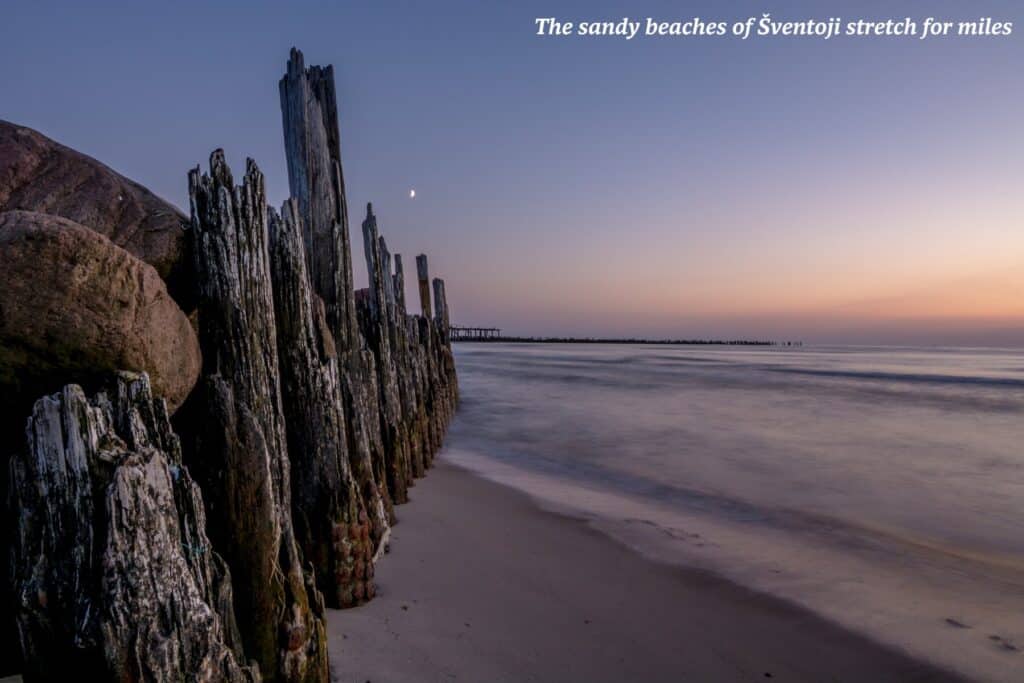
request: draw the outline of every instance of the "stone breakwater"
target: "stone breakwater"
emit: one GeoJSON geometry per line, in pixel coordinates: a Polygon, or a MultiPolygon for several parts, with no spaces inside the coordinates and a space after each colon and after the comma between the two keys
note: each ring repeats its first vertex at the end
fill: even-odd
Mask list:
{"type": "MultiPolygon", "coordinates": [[[[175,332],[191,355],[178,377],[164,350],[175,347],[153,326],[134,335],[155,347],[103,355],[93,336],[68,325],[50,350],[45,339],[24,340],[0,319],[0,385],[14,392],[2,432],[9,508],[3,527],[7,575],[0,618],[21,645],[22,662],[3,661],[0,672],[21,671],[27,680],[210,681],[327,681],[329,677],[324,609],[356,606],[374,597],[374,564],[386,547],[398,504],[408,501],[408,489],[431,465],[457,404],[458,392],[444,281],[430,278],[426,255],[416,256],[420,315],[407,311],[402,257],[391,253],[369,205],[362,228],[369,287],[355,290],[333,70],[304,64],[301,52],[293,50],[279,86],[291,198],[279,209],[267,206],[263,175],[251,158],[238,184],[219,149],[188,175],[190,216],[185,218],[140,187],[97,163],[21,127],[0,136],[0,230],[28,239],[20,225],[54,208],[53,232],[96,236],[94,250],[134,275],[131,284],[173,278],[173,300],[163,284],[145,285],[163,308],[193,324],[175,332]],[[129,239],[123,247],[103,235],[138,235],[158,220],[163,249],[156,261],[129,239]],[[66,217],[76,188],[85,187],[91,210],[66,217]],[[173,403],[155,390],[148,373],[158,372],[162,386],[176,387],[173,403]],[[110,208],[129,188],[130,213],[110,208]],[[106,365],[81,367],[89,357],[101,357],[106,365]]],[[[134,315],[151,308],[146,297],[101,296],[108,282],[69,257],[56,265],[69,293],[44,299],[58,313],[90,293],[89,328],[118,329],[105,320],[158,321],[168,317],[134,315]]],[[[0,266],[33,251],[7,248],[0,231],[0,266]]]]}

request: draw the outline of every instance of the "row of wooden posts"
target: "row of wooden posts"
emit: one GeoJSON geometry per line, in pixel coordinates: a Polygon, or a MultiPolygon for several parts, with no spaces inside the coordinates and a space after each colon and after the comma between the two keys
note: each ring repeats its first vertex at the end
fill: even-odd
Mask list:
{"type": "Polygon", "coordinates": [[[301,53],[293,49],[280,89],[291,198],[278,210],[267,207],[263,174],[251,159],[237,185],[220,149],[211,155],[208,171],[190,171],[191,243],[203,368],[196,388],[172,419],[144,374],[120,373],[92,397],[73,385],[36,403],[28,425],[29,446],[12,463],[12,503],[19,517],[13,567],[26,680],[213,681],[329,681],[325,607],[351,607],[374,597],[374,564],[388,544],[397,505],[408,500],[410,487],[431,465],[456,407],[458,394],[444,281],[430,278],[426,255],[416,257],[421,314],[407,312],[402,257],[389,251],[370,206],[362,225],[369,287],[355,290],[332,67],[305,67],[301,53]]]}

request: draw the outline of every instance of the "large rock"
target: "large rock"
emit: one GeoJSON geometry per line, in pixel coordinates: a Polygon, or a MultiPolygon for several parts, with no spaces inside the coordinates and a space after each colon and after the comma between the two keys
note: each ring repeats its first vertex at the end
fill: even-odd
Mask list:
{"type": "Polygon", "coordinates": [[[171,298],[155,270],[94,231],[60,217],[24,211],[0,212],[0,267],[5,285],[0,289],[0,392],[12,419],[23,420],[33,400],[70,382],[93,385],[96,379],[118,369],[149,372],[156,393],[165,397],[172,411],[181,404],[198,379],[201,361],[197,337],[184,313],[171,298]]]}
{"type": "Polygon", "coordinates": [[[191,308],[192,290],[188,273],[191,263],[187,252],[187,218],[175,207],[141,186],[94,159],[62,145],[31,129],[0,120],[0,211],[25,210],[61,216],[98,232],[154,268],[168,283],[169,292],[187,309],[191,308]]]}

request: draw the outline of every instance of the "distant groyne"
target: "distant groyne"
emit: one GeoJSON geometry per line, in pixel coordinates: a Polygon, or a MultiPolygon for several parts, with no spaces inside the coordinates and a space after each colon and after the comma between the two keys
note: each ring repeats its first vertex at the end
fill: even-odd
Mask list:
{"type": "Polygon", "coordinates": [[[451,342],[537,343],[554,344],[620,344],[643,345],[693,345],[799,347],[803,346],[803,341],[786,341],[739,339],[724,340],[720,339],[661,339],[639,338],[589,337],[556,337],[502,336],[500,328],[483,328],[451,326],[450,331],[451,342]]]}

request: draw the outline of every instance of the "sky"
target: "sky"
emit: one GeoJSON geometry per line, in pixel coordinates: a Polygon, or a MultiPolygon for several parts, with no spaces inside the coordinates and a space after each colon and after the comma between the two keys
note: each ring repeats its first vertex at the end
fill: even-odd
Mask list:
{"type": "Polygon", "coordinates": [[[359,225],[370,200],[393,253],[430,256],[432,274],[445,279],[454,324],[501,327],[507,334],[801,340],[814,343],[1024,346],[1024,5],[1014,0],[869,2],[661,2],[440,0],[436,2],[59,2],[4,0],[0,39],[0,118],[28,126],[102,161],[187,211],[186,173],[222,146],[239,176],[246,156],[254,158],[266,175],[268,198],[279,205],[288,193],[277,84],[293,45],[303,50],[307,64],[334,64],[357,285],[366,284],[359,225]],[[958,21],[990,16],[1017,24],[1011,37],[929,39],[883,38],[641,38],[536,36],[535,17],[575,21],[632,19],[736,21],[770,10],[774,19],[936,17],[958,21]]]}

